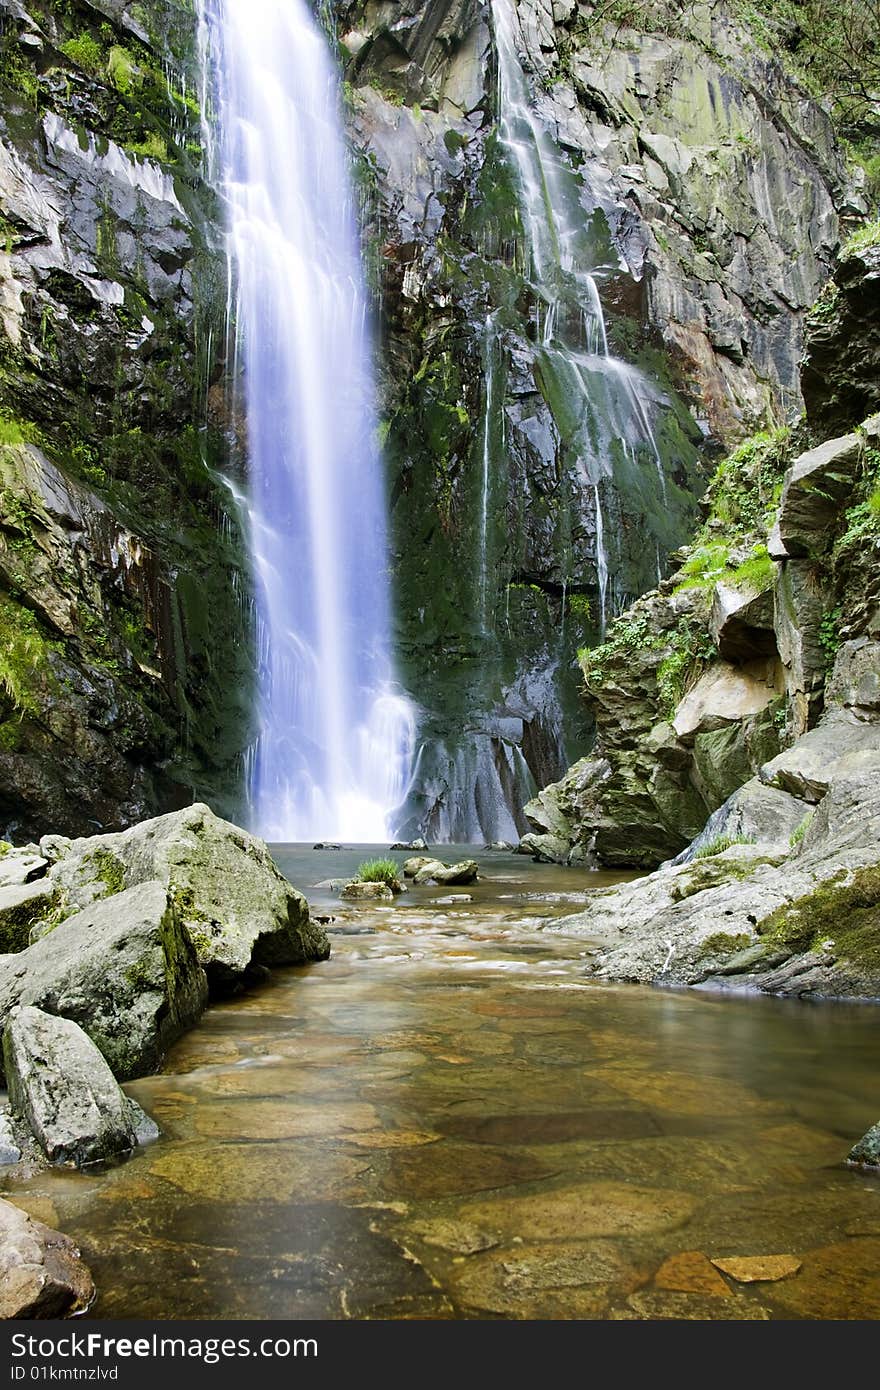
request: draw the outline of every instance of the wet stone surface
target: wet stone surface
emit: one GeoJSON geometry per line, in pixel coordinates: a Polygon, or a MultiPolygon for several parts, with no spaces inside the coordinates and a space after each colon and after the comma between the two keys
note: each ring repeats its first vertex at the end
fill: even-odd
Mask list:
{"type": "MultiPolygon", "coordinates": [[[[97,1317],[743,1319],[880,1317],[880,1181],[843,1165],[853,1137],[876,1118],[879,1044],[874,1010],[592,984],[583,974],[586,943],[540,932],[547,920],[571,910],[572,896],[599,877],[495,853],[483,856],[472,905],[435,906],[440,888],[415,889],[394,904],[343,905],[326,888],[311,891],[318,912],[333,902],[333,957],[326,963],[283,970],[246,996],[213,1007],[168,1056],[163,1074],[125,1087],[160,1124],[163,1137],[103,1174],[59,1171],[5,1179],[4,1196],[71,1235],[95,1276],[97,1317]]],[[[322,875],[309,851],[278,853],[284,871],[306,892],[322,875]]]]}

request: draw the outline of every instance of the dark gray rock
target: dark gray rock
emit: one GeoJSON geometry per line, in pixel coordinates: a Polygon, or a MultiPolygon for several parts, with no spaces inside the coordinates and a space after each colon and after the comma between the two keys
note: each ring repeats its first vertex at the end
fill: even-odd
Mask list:
{"type": "Polygon", "coordinates": [[[36,1220],[10,1202],[0,1199],[0,1319],[46,1319],[67,1317],[85,1311],[92,1302],[95,1292],[93,1280],[75,1245],[68,1237],[36,1220]]]}
{"type": "Polygon", "coordinates": [[[830,544],[841,511],[853,491],[863,447],[860,437],[855,433],[829,440],[797,458],[787,472],[777,522],[779,538],[789,556],[817,556],[823,554],[830,544]]]}
{"type": "Polygon", "coordinates": [[[100,1051],[75,1022],[26,1006],[11,1010],[3,1035],[3,1056],[11,1106],[26,1122],[51,1163],[72,1163],[80,1167],[131,1151],[138,1142],[129,1103],[100,1051]]]}
{"type": "Polygon", "coordinates": [[[104,1055],[117,1078],[124,1079],[156,1071],[169,1045],[199,1017],[207,1000],[207,980],[181,919],[174,897],[161,882],[142,884],[94,904],[61,923],[56,929],[20,953],[0,961],[0,1022],[5,1022],[15,1004],[30,1005],[70,1019],[80,1025],[104,1055]]]}

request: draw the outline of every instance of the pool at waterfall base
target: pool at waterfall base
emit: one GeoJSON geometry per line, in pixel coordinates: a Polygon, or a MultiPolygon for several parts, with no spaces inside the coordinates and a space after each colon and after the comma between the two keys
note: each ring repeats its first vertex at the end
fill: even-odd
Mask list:
{"type": "Polygon", "coordinates": [[[874,1008],[720,996],[594,982],[586,973],[589,943],[542,930],[579,905],[583,890],[615,878],[479,851],[481,878],[462,891],[472,902],[436,904],[449,888],[411,889],[393,904],[343,904],[331,888],[310,885],[350,874],[369,849],[335,852],[276,845],[276,861],[328,922],[334,952],[327,963],[278,971],[249,993],[214,1006],[167,1057],[163,1072],[126,1087],[161,1126],[162,1136],[119,1166],[102,1172],[44,1171],[3,1194],[77,1240],[99,1288],[94,1317],[290,1319],[660,1319],[875,1318],[880,1315],[880,1182],[842,1164],[852,1141],[875,1119],[879,1043],[874,1008]],[[739,1258],[752,1262],[736,1278],[718,1266],[739,1258]]]}

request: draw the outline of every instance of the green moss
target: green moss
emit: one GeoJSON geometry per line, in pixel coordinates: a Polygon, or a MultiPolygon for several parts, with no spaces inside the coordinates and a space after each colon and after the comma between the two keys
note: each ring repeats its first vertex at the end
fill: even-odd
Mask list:
{"type": "Polygon", "coordinates": [[[842,870],[822,886],[775,911],[757,925],[758,934],[769,943],[783,946],[796,953],[818,948],[831,950],[836,956],[873,970],[880,970],[880,866],[870,866],[850,871],[842,870]]]}
{"type": "Polygon", "coordinates": [[[167,143],[164,137],[156,132],[148,134],[143,140],[132,142],[125,142],[125,148],[131,153],[141,157],[155,160],[163,163],[169,161],[169,153],[167,143]]]}
{"type": "Polygon", "coordinates": [[[155,991],[157,987],[154,975],[143,962],[138,962],[124,971],[125,979],[137,993],[155,991]]]}
{"type": "Polygon", "coordinates": [[[752,944],[753,939],[749,933],[728,934],[720,932],[711,935],[704,939],[700,945],[699,956],[731,955],[746,948],[752,944]]]}
{"type": "Polygon", "coordinates": [[[126,95],[130,94],[140,88],[143,84],[143,76],[133,56],[129,50],[115,44],[110,50],[107,63],[107,70],[110,80],[118,91],[126,95]]]}
{"type": "Polygon", "coordinates": [[[53,900],[40,897],[35,899],[28,899],[14,907],[8,907],[0,911],[0,954],[9,953],[17,953],[29,946],[30,931],[42,921],[52,909],[53,900]]]}
{"type": "Polygon", "coordinates": [[[84,32],[79,35],[64,42],[61,46],[61,50],[72,62],[95,77],[104,70],[104,54],[101,46],[90,33],[84,32]]]}
{"type": "Polygon", "coordinates": [[[719,834],[707,842],[694,853],[694,860],[706,859],[723,853],[733,846],[741,844],[750,845],[755,843],[754,837],[742,834],[734,835],[719,834]]]}
{"type": "Polygon", "coordinates": [[[34,613],[17,602],[10,596],[0,594],[0,686],[6,693],[18,713],[34,715],[39,711],[45,691],[55,684],[50,662],[51,654],[58,650],[58,644],[49,639],[34,613]]]}
{"type": "Polygon", "coordinates": [[[121,861],[110,851],[102,846],[90,853],[83,861],[83,869],[86,874],[103,882],[106,890],[100,897],[108,897],[123,891],[125,887],[125,868],[121,861]]]}
{"type": "Polygon", "coordinates": [[[0,840],[0,859],[6,855],[13,849],[13,845],[11,843],[4,840],[0,840]]]}

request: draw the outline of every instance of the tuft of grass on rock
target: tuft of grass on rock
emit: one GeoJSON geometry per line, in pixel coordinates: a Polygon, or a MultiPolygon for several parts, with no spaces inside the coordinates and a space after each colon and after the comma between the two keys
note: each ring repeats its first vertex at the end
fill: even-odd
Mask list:
{"type": "Polygon", "coordinates": [[[376,859],[364,861],[359,865],[355,875],[355,881],[366,883],[384,883],[389,887],[393,888],[400,883],[401,870],[399,865],[389,859],[376,859]]]}
{"type": "Polygon", "coordinates": [[[751,845],[755,843],[754,837],[741,834],[735,835],[720,834],[714,837],[698,849],[693,856],[694,860],[709,858],[721,854],[734,845],[743,844],[751,845]]]}

